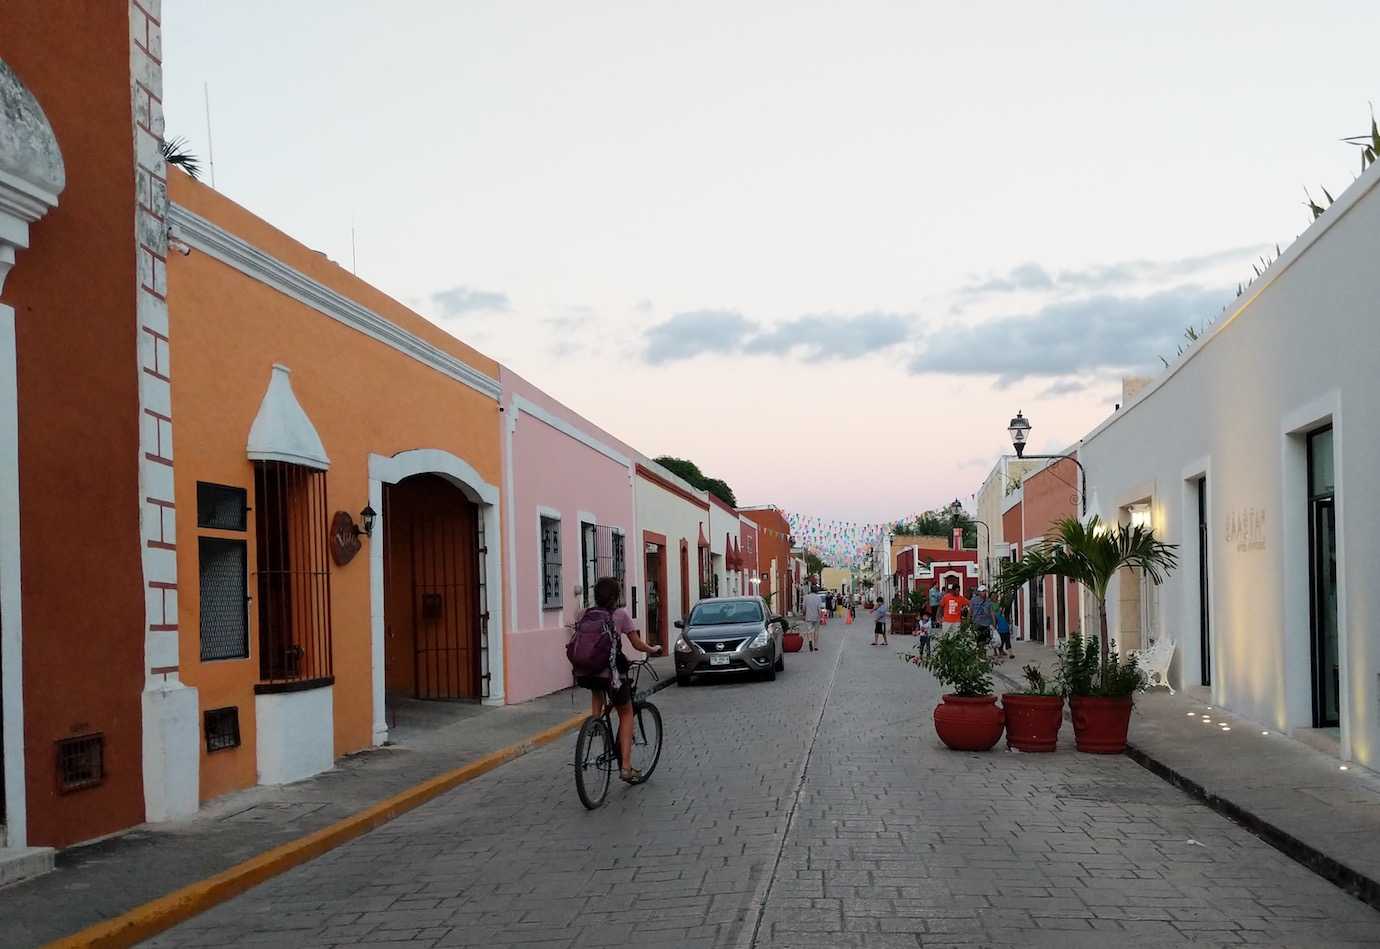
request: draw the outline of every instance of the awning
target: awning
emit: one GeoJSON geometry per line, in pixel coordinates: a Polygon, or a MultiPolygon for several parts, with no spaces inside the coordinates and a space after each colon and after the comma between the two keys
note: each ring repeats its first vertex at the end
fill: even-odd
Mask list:
{"type": "Polygon", "coordinates": [[[292,388],[289,368],[280,364],[273,364],[269,384],[250,430],[246,452],[251,461],[281,461],[322,470],[329,470],[330,462],[316,429],[296,398],[292,388]]]}

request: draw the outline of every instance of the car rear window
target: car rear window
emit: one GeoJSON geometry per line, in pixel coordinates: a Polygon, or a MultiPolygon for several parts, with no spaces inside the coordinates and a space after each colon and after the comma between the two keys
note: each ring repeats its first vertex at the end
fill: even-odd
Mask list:
{"type": "Polygon", "coordinates": [[[762,622],[763,617],[762,608],[753,602],[745,601],[732,601],[719,603],[702,603],[696,606],[690,616],[689,626],[701,626],[739,624],[762,622]]]}

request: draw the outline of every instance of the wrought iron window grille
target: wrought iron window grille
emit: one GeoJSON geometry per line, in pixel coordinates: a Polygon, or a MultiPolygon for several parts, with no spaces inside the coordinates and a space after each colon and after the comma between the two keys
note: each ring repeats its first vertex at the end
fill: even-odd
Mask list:
{"type": "Polygon", "coordinates": [[[207,753],[239,747],[241,743],[238,714],[238,707],[233,706],[222,708],[206,710],[204,714],[204,733],[207,753]]]}
{"type": "Polygon", "coordinates": [[[56,744],[58,786],[61,794],[99,785],[104,781],[103,756],[104,738],[102,732],[59,740],[56,744]]]}

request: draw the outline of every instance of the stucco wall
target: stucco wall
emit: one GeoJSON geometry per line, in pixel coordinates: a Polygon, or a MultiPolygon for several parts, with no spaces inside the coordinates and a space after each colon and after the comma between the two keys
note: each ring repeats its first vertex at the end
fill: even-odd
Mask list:
{"type": "MultiPolygon", "coordinates": [[[[252,467],[246,458],[246,438],[275,362],[291,367],[294,392],[319,433],[332,464],[327,479],[329,509],[357,512],[369,501],[369,457],[428,447],[446,451],[468,462],[489,486],[502,483],[498,402],[236,270],[202,252],[172,256],[169,265],[170,318],[178,349],[172,397],[177,417],[177,496],[194,500],[197,480],[247,487],[252,498],[252,467]]],[[[378,532],[349,565],[330,568],[334,661],[334,751],[338,755],[370,745],[374,720],[370,545],[383,542],[378,532]]],[[[183,583],[179,603],[184,681],[199,688],[202,708],[239,706],[243,747],[202,756],[202,799],[255,782],[253,687],[258,678],[257,621],[251,609],[249,659],[200,663],[198,584],[183,583]]],[[[401,326],[414,329],[456,356],[474,353],[401,306],[206,187],[175,173],[170,183],[173,200],[401,326]]],[[[198,577],[195,506],[177,524],[179,573],[198,577]]],[[[473,367],[496,377],[496,363],[475,355],[473,367]]],[[[251,575],[255,557],[252,518],[247,536],[251,575]]],[[[500,623],[491,618],[490,639],[497,637],[500,623]]]]}
{"type": "MultiPolygon", "coordinates": [[[[581,607],[573,591],[581,580],[581,514],[592,515],[596,523],[624,530],[629,594],[641,585],[641,545],[635,537],[635,515],[630,450],[505,367],[501,371],[509,446],[509,481],[512,485],[511,528],[505,530],[505,573],[510,587],[507,630],[507,701],[519,702],[571,685],[571,673],[564,649],[569,634],[566,626],[577,619],[581,607]],[[559,513],[561,524],[563,609],[547,610],[542,605],[542,558],[540,516],[559,513]],[[521,406],[530,402],[562,424],[555,425],[521,406]],[[601,444],[604,451],[589,445],[590,440],[601,444]]],[[[645,611],[645,595],[639,590],[637,597],[639,626],[645,611]]]]}
{"type": "Polygon", "coordinates": [[[1307,473],[1302,433],[1330,418],[1335,429],[1336,498],[1343,697],[1342,751],[1371,766],[1380,765],[1380,724],[1377,720],[1376,675],[1380,668],[1380,598],[1373,570],[1380,557],[1373,525],[1380,521],[1380,503],[1368,484],[1380,465],[1380,438],[1369,418],[1380,399],[1375,356],[1380,337],[1380,277],[1374,254],[1380,231],[1380,165],[1374,165],[1251,287],[1232,311],[1163,378],[1086,439],[1079,453],[1088,469],[1091,510],[1117,520],[1123,505],[1149,497],[1155,531],[1161,539],[1179,544],[1182,564],[1159,593],[1162,622],[1180,645],[1172,676],[1178,684],[1197,681],[1199,646],[1195,477],[1207,474],[1210,596],[1214,649],[1212,693],[1216,703],[1280,729],[1311,724],[1307,473]],[[1224,538],[1228,517],[1250,510],[1265,512],[1263,546],[1240,547],[1224,538]]]}
{"type": "Polygon", "coordinates": [[[144,820],[140,697],[144,676],[144,603],[138,487],[140,358],[136,340],[135,183],[130,68],[130,18],[126,3],[55,2],[8,4],[0,15],[0,54],[34,95],[49,119],[66,164],[66,185],[57,207],[30,228],[30,239],[4,284],[3,301],[15,309],[18,396],[25,757],[29,844],[62,846],[130,826],[144,820]],[[104,734],[106,775],[103,785],[64,795],[56,790],[54,741],[92,732],[104,734]]]}
{"type": "MultiPolygon", "coordinates": [[[[698,600],[696,555],[700,524],[704,523],[707,531],[710,504],[693,502],[639,474],[635,491],[638,528],[640,532],[649,531],[664,535],[667,540],[667,589],[664,594],[667,610],[668,635],[673,643],[675,636],[674,622],[683,618],[680,561],[680,542],[685,540],[688,551],[688,601],[691,608],[698,600]]],[[[692,496],[698,493],[668,472],[645,459],[638,459],[640,463],[692,496]]],[[[640,601],[646,602],[645,582],[640,601]]]]}

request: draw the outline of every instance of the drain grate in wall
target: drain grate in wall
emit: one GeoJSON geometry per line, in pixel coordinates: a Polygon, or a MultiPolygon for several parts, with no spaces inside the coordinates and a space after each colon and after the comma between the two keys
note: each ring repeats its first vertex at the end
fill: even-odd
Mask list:
{"type": "Polygon", "coordinates": [[[222,708],[206,710],[204,714],[204,728],[206,747],[208,753],[240,746],[241,742],[238,718],[238,708],[233,706],[222,708]]]}
{"type": "Polygon", "coordinates": [[[99,785],[103,780],[103,734],[97,733],[56,741],[58,782],[60,792],[65,793],[99,785]]]}

